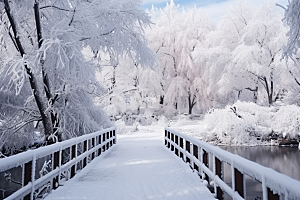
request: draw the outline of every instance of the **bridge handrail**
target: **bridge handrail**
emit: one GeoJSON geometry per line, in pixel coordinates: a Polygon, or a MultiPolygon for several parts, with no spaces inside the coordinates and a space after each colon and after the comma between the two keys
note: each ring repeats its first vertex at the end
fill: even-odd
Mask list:
{"type": "Polygon", "coordinates": [[[25,152],[5,158],[0,159],[0,173],[22,165],[23,174],[22,181],[22,188],[21,188],[6,198],[6,200],[13,199],[33,199],[33,194],[35,190],[50,181],[52,184],[52,189],[56,189],[59,185],[61,172],[71,169],[71,179],[77,171],[77,163],[82,162],[84,168],[88,163],[87,156],[91,156],[93,160],[95,156],[99,156],[101,152],[107,150],[111,146],[116,143],[116,128],[113,127],[92,133],[60,142],[33,150],[29,150],[25,152]],[[35,178],[35,168],[36,160],[50,155],[53,162],[52,163],[52,170],[45,175],[39,178],[35,178]],[[62,151],[69,148],[70,158],[66,163],[62,164],[62,151]],[[78,144],[83,144],[83,151],[79,156],[77,153],[78,144]],[[27,176],[29,180],[25,181],[26,173],[31,173],[27,176]]]}
{"type": "MultiPolygon", "coordinates": [[[[184,156],[182,157],[186,162],[189,158],[191,167],[196,168],[192,165],[194,164],[200,168],[199,172],[203,179],[202,172],[208,175],[214,182],[215,193],[221,198],[222,195],[218,195],[218,188],[224,191],[234,199],[244,199],[245,193],[244,173],[245,174],[262,183],[263,199],[279,199],[279,195],[284,195],[286,199],[300,199],[300,182],[276,171],[253,162],[234,154],[228,152],[217,147],[200,140],[176,131],[169,128],[165,128],[165,144],[172,150],[177,151],[177,155],[180,156],[180,151],[184,156]],[[232,187],[229,187],[222,179],[222,172],[217,170],[217,165],[223,165],[222,161],[230,165],[232,170],[232,187]],[[212,154],[214,158],[213,161],[213,166],[214,170],[212,172],[208,167],[208,163],[203,163],[203,158],[204,152],[212,154]],[[240,172],[243,183],[241,183],[243,186],[242,190],[235,189],[235,180],[239,175],[240,172]],[[180,148],[180,138],[184,139],[183,144],[180,148]],[[175,141],[176,136],[179,138],[175,141]],[[190,147],[186,146],[190,143],[190,147]],[[195,155],[196,151],[198,155],[195,155]]],[[[221,166],[219,170],[223,170],[221,166]]],[[[219,193],[223,193],[219,189],[219,193]]]]}

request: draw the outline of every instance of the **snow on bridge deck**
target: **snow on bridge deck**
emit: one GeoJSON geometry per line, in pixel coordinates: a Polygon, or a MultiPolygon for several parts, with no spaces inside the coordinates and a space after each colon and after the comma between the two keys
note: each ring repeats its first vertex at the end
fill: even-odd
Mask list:
{"type": "Polygon", "coordinates": [[[197,174],[192,172],[188,165],[183,162],[164,146],[164,132],[163,129],[154,133],[144,132],[140,132],[134,135],[124,135],[118,136],[117,144],[112,148],[99,157],[92,161],[91,163],[72,179],[65,183],[65,185],[52,192],[45,200],[73,199],[82,199],[126,200],[151,199],[155,200],[159,199],[164,200],[170,199],[175,200],[190,200],[199,199],[208,200],[215,199],[206,187],[201,182],[197,174]]]}

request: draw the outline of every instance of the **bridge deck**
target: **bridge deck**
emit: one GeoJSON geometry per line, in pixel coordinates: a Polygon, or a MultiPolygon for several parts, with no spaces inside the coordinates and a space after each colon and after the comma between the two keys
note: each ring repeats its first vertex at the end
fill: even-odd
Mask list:
{"type": "Polygon", "coordinates": [[[201,199],[206,200],[215,199],[209,191],[201,182],[196,174],[192,172],[188,165],[184,163],[164,146],[163,134],[163,130],[159,130],[154,133],[150,133],[146,132],[133,135],[118,136],[117,145],[96,159],[72,179],[65,183],[65,185],[52,192],[45,200],[72,199],[101,199],[108,200],[112,199],[116,200],[120,199],[124,200],[151,199],[155,200],[159,199],[164,200],[171,199],[169,200],[201,199]]]}

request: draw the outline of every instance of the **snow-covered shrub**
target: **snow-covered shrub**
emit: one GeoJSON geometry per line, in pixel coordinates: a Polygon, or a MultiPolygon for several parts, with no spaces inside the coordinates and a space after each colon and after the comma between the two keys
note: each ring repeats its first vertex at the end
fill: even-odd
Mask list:
{"type": "Polygon", "coordinates": [[[25,150],[34,145],[35,142],[40,143],[41,141],[42,140],[38,138],[34,132],[30,132],[27,127],[21,130],[21,131],[10,134],[5,134],[7,133],[0,134],[0,151],[6,155],[12,155],[20,152],[25,150]]]}
{"type": "Polygon", "coordinates": [[[224,109],[219,109],[211,110],[204,118],[203,123],[205,124],[204,129],[205,133],[202,133],[203,139],[207,141],[213,141],[216,143],[235,145],[239,145],[246,144],[251,142],[251,136],[255,128],[250,124],[242,117],[236,111],[233,106],[228,106],[224,109]]]}
{"type": "Polygon", "coordinates": [[[287,105],[279,108],[279,110],[275,113],[274,114],[274,119],[272,122],[272,129],[277,133],[282,134],[284,138],[285,137],[294,138],[300,135],[300,107],[295,105],[287,105]]]}
{"type": "Polygon", "coordinates": [[[299,137],[300,133],[300,122],[299,118],[300,114],[300,107],[293,105],[289,105],[278,107],[264,107],[251,102],[242,102],[238,101],[235,104],[226,106],[224,109],[212,109],[206,114],[202,122],[204,129],[199,133],[198,131],[197,136],[206,141],[210,142],[214,142],[218,144],[235,145],[252,145],[261,144],[272,134],[293,139],[299,137]]]}

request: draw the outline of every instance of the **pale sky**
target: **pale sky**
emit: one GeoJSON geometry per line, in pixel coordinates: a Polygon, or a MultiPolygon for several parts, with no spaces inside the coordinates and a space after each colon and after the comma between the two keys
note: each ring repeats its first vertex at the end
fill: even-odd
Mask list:
{"type": "MultiPolygon", "coordinates": [[[[190,8],[196,6],[201,9],[208,15],[210,16],[213,21],[218,22],[221,17],[227,12],[231,5],[232,5],[238,0],[173,0],[176,5],[178,4],[185,7],[186,8],[190,8]]],[[[170,0],[143,0],[142,7],[145,9],[151,9],[152,5],[154,5],[154,7],[161,8],[165,7],[167,2],[170,2],[170,0]]],[[[288,0],[246,0],[248,1],[252,4],[259,6],[259,5],[266,4],[270,2],[274,3],[274,5],[277,3],[285,7],[287,6],[288,0]]],[[[283,13],[283,9],[277,6],[278,11],[283,13]]]]}

